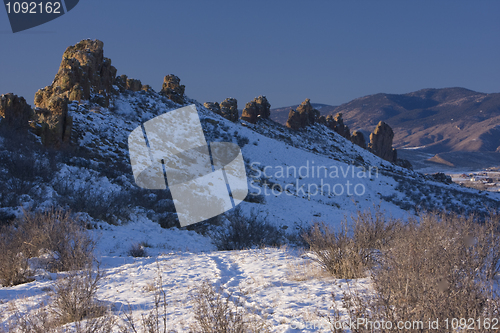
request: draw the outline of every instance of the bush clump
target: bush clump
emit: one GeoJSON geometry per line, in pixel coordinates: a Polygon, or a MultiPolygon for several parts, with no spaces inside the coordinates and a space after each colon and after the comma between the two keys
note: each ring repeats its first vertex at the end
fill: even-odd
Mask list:
{"type": "Polygon", "coordinates": [[[96,243],[86,231],[83,225],[78,219],[71,216],[69,212],[51,209],[45,212],[25,212],[23,216],[15,220],[9,225],[0,229],[0,285],[9,286],[27,282],[31,280],[28,259],[43,256],[45,257],[43,261],[45,268],[51,271],[64,271],[82,269],[91,265],[94,259],[93,251],[96,243]]]}
{"type": "Polygon", "coordinates": [[[400,222],[392,219],[386,222],[384,216],[378,209],[374,214],[367,212],[358,212],[357,216],[353,218],[351,223],[343,221],[337,229],[328,226],[324,223],[316,223],[307,231],[302,234],[302,237],[317,260],[323,267],[335,277],[343,279],[349,279],[360,278],[366,276],[367,270],[377,263],[380,258],[380,251],[388,246],[391,239],[393,239],[400,226],[400,222]]]}
{"type": "Polygon", "coordinates": [[[271,246],[279,246],[285,243],[285,234],[283,230],[269,223],[261,216],[253,210],[248,215],[244,215],[239,206],[230,213],[226,214],[227,221],[213,235],[213,239],[215,244],[219,250],[235,250],[248,249],[256,247],[271,246]]]}

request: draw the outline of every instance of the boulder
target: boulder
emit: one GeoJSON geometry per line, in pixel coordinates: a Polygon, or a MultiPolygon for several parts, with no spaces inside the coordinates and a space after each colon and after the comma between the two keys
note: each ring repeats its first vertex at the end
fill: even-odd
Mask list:
{"type": "Polygon", "coordinates": [[[350,139],[352,143],[353,143],[361,147],[362,148],[366,149],[366,142],[363,133],[359,131],[354,131],[352,134],[350,139]]]}
{"type": "Polygon", "coordinates": [[[258,118],[266,119],[269,118],[271,105],[270,104],[265,96],[261,96],[254,98],[251,102],[247,103],[242,113],[241,119],[254,124],[257,122],[258,118]]]}
{"type": "Polygon", "coordinates": [[[23,97],[18,96],[11,93],[0,95],[0,116],[4,118],[1,124],[5,124],[11,128],[17,129],[22,128],[27,128],[29,125],[29,121],[33,115],[33,111],[30,105],[28,105],[23,97]]]}
{"type": "Polygon", "coordinates": [[[110,94],[114,93],[113,85],[116,75],[116,69],[111,64],[111,60],[103,56],[103,42],[98,40],[93,40],[87,39],[67,48],[63,55],[63,58],[58,71],[51,86],[39,90],[35,95],[35,106],[41,108],[48,109],[51,98],[56,96],[78,101],[85,100],[89,100],[93,97],[95,102],[103,106],[107,107],[109,103],[110,94]]]}
{"type": "Polygon", "coordinates": [[[180,78],[172,74],[171,74],[164,77],[164,81],[160,93],[165,96],[169,99],[178,104],[185,104],[185,86],[180,84],[180,78]]]}
{"type": "Polygon", "coordinates": [[[397,159],[397,151],[392,148],[394,133],[392,129],[389,125],[382,121],[380,121],[375,129],[373,133],[370,134],[370,139],[369,148],[371,152],[385,160],[391,162],[395,162],[397,159]]]}
{"type": "Polygon", "coordinates": [[[238,119],[238,115],[237,100],[234,98],[227,98],[222,102],[220,104],[220,114],[225,118],[231,121],[236,122],[238,119]]]}

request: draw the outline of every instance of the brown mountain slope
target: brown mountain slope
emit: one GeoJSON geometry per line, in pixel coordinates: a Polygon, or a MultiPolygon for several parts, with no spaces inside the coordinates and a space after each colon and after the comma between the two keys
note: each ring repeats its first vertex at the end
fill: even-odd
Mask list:
{"type": "MultiPolygon", "coordinates": [[[[322,115],[335,114],[342,111],[345,123],[353,130],[361,130],[366,133],[373,131],[378,122],[382,120],[390,125],[395,132],[394,143],[395,148],[420,147],[428,153],[436,153],[460,151],[493,151],[500,150],[500,93],[485,94],[462,88],[444,88],[442,89],[425,89],[406,94],[378,94],[362,97],[334,108],[325,106],[320,110],[322,115]]],[[[289,108],[281,108],[287,110],[275,118],[280,123],[286,122],[286,117],[282,120],[283,116],[288,114],[289,108]]]]}
{"type": "Polygon", "coordinates": [[[445,88],[443,89],[425,89],[415,92],[401,95],[389,94],[378,94],[363,97],[342,105],[334,109],[332,113],[343,112],[346,123],[354,129],[372,130],[381,119],[393,127],[395,134],[394,143],[397,148],[412,147],[424,147],[427,152],[435,153],[457,151],[495,151],[500,145],[500,93],[488,94],[476,92],[462,88],[445,88]]]}

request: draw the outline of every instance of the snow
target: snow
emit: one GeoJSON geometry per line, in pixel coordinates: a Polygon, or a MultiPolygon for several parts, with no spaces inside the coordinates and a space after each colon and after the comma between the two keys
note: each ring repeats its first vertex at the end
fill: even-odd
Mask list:
{"type": "MultiPolygon", "coordinates": [[[[326,316],[331,315],[331,308],[335,298],[338,303],[343,293],[349,287],[365,292],[370,288],[370,279],[359,279],[355,281],[337,280],[324,273],[315,261],[295,250],[284,248],[264,248],[266,249],[236,251],[178,252],[164,253],[158,256],[146,258],[138,258],[114,256],[102,256],[102,265],[107,277],[101,281],[97,297],[101,301],[110,306],[114,315],[123,317],[124,313],[132,309],[133,317],[138,321],[153,309],[154,295],[152,289],[161,274],[163,289],[166,293],[168,329],[178,332],[186,332],[194,322],[193,299],[196,288],[206,281],[218,287],[222,287],[226,296],[230,294],[232,299],[238,299],[246,311],[262,318],[270,325],[272,332],[326,332],[329,327],[326,316]]],[[[5,328],[7,322],[15,316],[15,309],[20,312],[28,311],[49,298],[48,292],[55,282],[49,278],[9,288],[0,288],[0,318],[5,328]]]]}
{"type": "MultiPolygon", "coordinates": [[[[136,321],[152,309],[154,294],[151,290],[160,275],[166,292],[168,328],[178,332],[187,331],[194,320],[192,299],[195,289],[205,281],[221,287],[234,299],[239,299],[248,311],[270,323],[272,332],[316,332],[329,331],[325,316],[330,315],[334,297],[338,305],[343,291],[349,288],[365,293],[371,290],[369,278],[352,281],[337,280],[326,274],[309,255],[293,248],[270,248],[235,251],[218,251],[209,237],[184,229],[162,229],[144,209],[131,207],[131,214],[119,225],[111,225],[82,214],[94,223],[96,229],[88,231],[97,242],[96,254],[106,275],[100,286],[97,298],[111,306],[114,315],[120,316],[130,308],[136,321]],[[148,258],[132,258],[128,253],[133,245],[144,246],[148,258]]],[[[303,131],[294,132],[269,120],[259,120],[258,124],[231,123],[196,103],[207,142],[222,142],[246,138],[248,143],[240,145],[245,162],[250,192],[263,195],[264,203],[243,202],[238,206],[247,214],[254,210],[268,221],[292,234],[316,221],[322,221],[334,227],[355,213],[379,206],[381,211],[396,218],[406,218],[411,212],[401,208],[400,202],[416,205],[428,194],[438,209],[443,195],[452,191],[459,193],[452,198],[457,207],[470,208],[471,202],[459,196],[472,197],[479,201],[486,200],[500,201],[500,193],[479,194],[474,190],[432,181],[418,173],[401,168],[384,161],[321,125],[312,126],[303,131]],[[416,197],[412,198],[400,188],[403,179],[416,197]]],[[[111,108],[96,108],[88,103],[70,104],[70,114],[73,118],[75,135],[80,147],[92,151],[91,164],[95,169],[61,164],[56,179],[66,181],[66,186],[76,189],[87,188],[100,193],[102,198],[135,186],[129,164],[127,141],[130,132],[148,120],[179,107],[154,93],[138,92],[118,95],[111,108]],[[96,166],[114,168],[121,163],[128,167],[120,176],[113,179],[102,175],[96,166]]],[[[28,313],[49,299],[56,280],[61,275],[39,271],[35,281],[17,286],[0,288],[0,330],[19,313],[28,313]]],[[[58,196],[49,185],[44,206],[48,207],[53,197],[58,196]]],[[[7,212],[20,212],[6,207],[7,212]]]]}

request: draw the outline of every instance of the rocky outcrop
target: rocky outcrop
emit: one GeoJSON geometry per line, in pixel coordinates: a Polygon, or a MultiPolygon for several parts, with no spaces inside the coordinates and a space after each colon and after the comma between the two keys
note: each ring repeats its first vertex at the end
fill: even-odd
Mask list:
{"type": "Polygon", "coordinates": [[[227,98],[222,102],[220,104],[220,114],[225,118],[231,121],[236,122],[238,119],[238,113],[237,100],[234,98],[227,98]]]}
{"type": "Polygon", "coordinates": [[[23,97],[19,97],[11,93],[0,95],[0,116],[3,117],[2,124],[6,124],[8,127],[16,129],[25,128],[29,127],[29,121],[33,115],[33,111],[30,105],[28,105],[23,97]]]}
{"type": "MultiPolygon", "coordinates": [[[[72,124],[72,120],[67,114],[68,101],[74,100],[78,101],[87,100],[105,107],[109,105],[110,96],[116,92],[113,86],[116,76],[116,69],[111,64],[111,60],[103,56],[103,41],[87,39],[67,48],[63,55],[61,64],[52,84],[38,91],[35,95],[35,119],[38,123],[35,132],[42,137],[42,142],[48,146],[58,147],[65,143],[69,143],[72,124]]],[[[128,82],[131,86],[136,87],[136,80],[128,82]]]]}
{"type": "Polygon", "coordinates": [[[205,102],[204,105],[204,107],[211,111],[220,115],[221,115],[221,111],[220,104],[216,102],[205,102]]]}
{"type": "Polygon", "coordinates": [[[338,113],[334,116],[328,115],[326,118],[326,126],[333,130],[340,135],[349,140],[351,136],[349,126],[345,125],[342,117],[342,113],[338,113]]]}
{"type": "Polygon", "coordinates": [[[362,148],[366,149],[366,142],[363,133],[359,131],[354,131],[352,134],[350,139],[352,143],[353,143],[361,147],[362,148]]]}
{"type": "Polygon", "coordinates": [[[319,111],[313,108],[310,103],[310,99],[307,99],[299,105],[296,110],[290,110],[290,111],[286,125],[289,128],[296,130],[309,126],[315,123],[319,120],[320,116],[319,111]]]}
{"type": "Polygon", "coordinates": [[[392,148],[394,133],[391,127],[384,122],[380,121],[374,131],[370,136],[370,140],[369,147],[370,151],[381,158],[390,162],[396,162],[397,158],[397,154],[396,150],[392,148]]]}
{"type": "Polygon", "coordinates": [[[327,124],[326,119],[326,117],[324,116],[320,116],[318,119],[318,124],[326,125],[327,124]]]}
{"type": "Polygon", "coordinates": [[[265,119],[269,118],[271,105],[270,104],[265,96],[260,96],[253,99],[251,102],[247,103],[242,113],[241,119],[250,123],[255,124],[259,118],[265,119]]]}
{"type": "Polygon", "coordinates": [[[180,78],[172,74],[171,74],[164,77],[164,81],[160,93],[165,96],[169,99],[178,104],[185,104],[185,86],[180,84],[180,78]]]}
{"type": "Polygon", "coordinates": [[[52,85],[39,90],[35,95],[35,106],[41,108],[48,109],[49,104],[54,104],[51,98],[66,98],[79,101],[84,100],[91,100],[103,106],[108,106],[110,95],[114,92],[113,85],[116,75],[116,69],[111,64],[111,60],[103,56],[103,42],[98,40],[91,40],[87,39],[67,48],[63,55],[63,58],[52,85]]]}
{"type": "Polygon", "coordinates": [[[136,92],[142,90],[146,90],[152,89],[147,85],[143,86],[140,80],[127,78],[127,75],[122,75],[115,78],[115,85],[119,87],[120,91],[122,91],[127,90],[136,92]]]}
{"type": "Polygon", "coordinates": [[[226,98],[223,102],[219,103],[215,102],[205,102],[204,107],[221,116],[231,121],[236,122],[238,119],[238,115],[237,100],[233,98],[226,98]]]}

